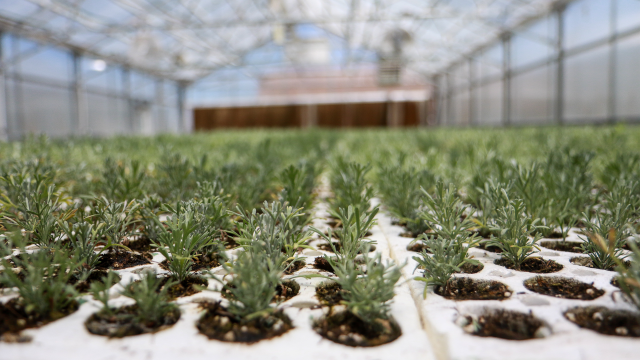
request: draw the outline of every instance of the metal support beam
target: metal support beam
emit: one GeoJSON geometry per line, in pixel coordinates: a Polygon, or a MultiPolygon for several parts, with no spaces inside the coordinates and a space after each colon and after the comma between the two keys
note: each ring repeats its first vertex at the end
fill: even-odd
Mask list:
{"type": "Polygon", "coordinates": [[[126,100],[127,112],[127,124],[129,129],[131,133],[139,133],[140,129],[136,121],[135,116],[134,106],[135,106],[132,96],[131,83],[131,74],[129,69],[123,66],[121,73],[123,84],[123,95],[126,100]]]}
{"type": "Polygon", "coordinates": [[[8,111],[7,107],[5,71],[3,46],[2,45],[3,43],[4,33],[0,31],[0,141],[6,141],[9,139],[8,128],[8,111]]]}
{"type": "Polygon", "coordinates": [[[73,71],[73,78],[71,86],[71,106],[72,112],[70,121],[71,131],[72,135],[80,136],[89,134],[90,132],[88,121],[88,106],[83,84],[82,71],[82,58],[80,54],[76,52],[72,53],[73,71]]]}
{"type": "Polygon", "coordinates": [[[616,121],[617,115],[616,103],[617,93],[617,47],[618,39],[616,38],[617,30],[617,1],[611,1],[610,29],[609,44],[609,54],[608,75],[609,79],[608,86],[608,92],[607,111],[608,121],[612,123],[616,121]]]}
{"type": "Polygon", "coordinates": [[[166,118],[164,110],[164,88],[162,80],[156,80],[154,83],[155,91],[155,95],[154,100],[152,106],[154,107],[155,117],[152,122],[154,130],[154,133],[162,132],[166,132],[166,118]]]}
{"type": "Polygon", "coordinates": [[[475,94],[475,86],[474,82],[475,78],[475,66],[476,64],[472,56],[468,61],[469,73],[468,92],[469,90],[469,112],[468,125],[477,125],[478,115],[476,110],[477,108],[477,100],[475,94]]]}
{"type": "Polygon", "coordinates": [[[447,108],[448,106],[447,113],[447,119],[444,119],[444,125],[449,125],[450,119],[454,119],[454,110],[453,112],[454,107],[452,101],[453,94],[452,87],[452,77],[450,72],[449,72],[445,74],[447,83],[447,108]]]}
{"type": "Polygon", "coordinates": [[[511,65],[512,54],[511,47],[511,34],[507,33],[502,37],[503,51],[503,86],[502,121],[504,126],[511,126],[511,78],[512,80],[511,65]]]}
{"type": "MultiPolygon", "coordinates": [[[[24,98],[20,68],[20,62],[15,62],[12,67],[14,74],[13,89],[11,91],[14,95],[13,99],[14,101],[13,105],[15,109],[15,114],[8,123],[9,127],[9,140],[18,140],[23,136],[24,132],[25,113],[24,112],[24,98]]],[[[14,38],[12,42],[12,52],[15,54],[19,53],[19,44],[14,38]]]]}
{"type": "Polygon", "coordinates": [[[186,85],[182,83],[178,83],[177,92],[178,90],[177,98],[178,120],[178,133],[184,133],[188,131],[185,125],[186,121],[186,90],[187,89],[186,85]]]}
{"type": "Polygon", "coordinates": [[[565,6],[561,5],[556,9],[555,13],[557,24],[556,64],[556,70],[555,99],[555,107],[554,105],[556,122],[561,125],[564,123],[564,77],[565,73],[564,70],[565,62],[564,39],[564,14],[565,6]]]}

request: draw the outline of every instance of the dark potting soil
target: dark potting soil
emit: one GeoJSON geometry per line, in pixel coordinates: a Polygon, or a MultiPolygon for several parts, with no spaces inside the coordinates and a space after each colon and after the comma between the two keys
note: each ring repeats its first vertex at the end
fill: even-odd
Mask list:
{"type": "MultiPolygon", "coordinates": [[[[213,268],[217,267],[221,265],[217,256],[211,256],[201,255],[193,258],[193,264],[191,268],[191,271],[207,270],[213,268]]],[[[166,270],[169,270],[169,261],[170,260],[166,259],[160,263],[160,267],[166,270]]]]}
{"type": "Polygon", "coordinates": [[[606,292],[595,287],[591,284],[585,283],[574,279],[556,276],[535,276],[535,277],[525,280],[524,284],[526,288],[537,293],[560,298],[586,300],[592,300],[601,296],[606,292]]]}
{"type": "Polygon", "coordinates": [[[267,314],[253,318],[249,320],[237,318],[218,302],[212,303],[207,302],[201,305],[206,311],[198,321],[196,325],[200,332],[210,339],[229,342],[254,343],[261,340],[273,338],[281,335],[293,328],[292,321],[280,310],[267,314]]]}
{"type": "Polygon", "coordinates": [[[489,246],[487,241],[482,241],[478,244],[478,248],[487,251],[497,253],[502,253],[502,249],[496,246],[489,246]]]}
{"type": "Polygon", "coordinates": [[[142,254],[126,251],[117,251],[113,252],[109,251],[101,255],[100,260],[96,268],[100,270],[105,270],[109,269],[118,270],[142,265],[149,264],[152,257],[150,254],[142,254]]]}
{"type": "Polygon", "coordinates": [[[461,269],[460,273],[469,274],[474,274],[479,272],[483,270],[485,266],[481,263],[473,264],[475,263],[465,263],[459,268],[461,269]]]}
{"type": "MultiPolygon", "coordinates": [[[[298,258],[300,259],[296,259],[294,263],[286,269],[283,273],[287,275],[290,275],[300,270],[306,266],[306,260],[302,258],[298,258]]],[[[290,263],[291,261],[287,262],[290,263]]]]}
{"type": "Polygon", "coordinates": [[[483,227],[479,229],[471,232],[474,234],[484,239],[486,239],[490,238],[492,234],[494,234],[489,228],[483,227]]]}
{"type": "Polygon", "coordinates": [[[511,296],[512,292],[506,285],[500,282],[491,280],[481,280],[464,277],[455,277],[451,279],[446,287],[438,286],[434,288],[435,293],[447,299],[459,301],[466,300],[503,300],[508,298],[511,296]]]}
{"type": "Polygon", "coordinates": [[[576,253],[582,253],[580,246],[582,242],[568,241],[542,241],[538,244],[550,250],[569,252],[576,253]]]}
{"type": "Polygon", "coordinates": [[[152,242],[147,236],[141,236],[136,239],[125,239],[121,244],[127,247],[133,251],[140,252],[149,252],[152,250],[151,246],[152,242]]]}
{"type": "MultiPolygon", "coordinates": [[[[591,258],[586,256],[577,256],[579,257],[574,257],[569,260],[573,264],[590,268],[595,268],[593,262],[591,258]]],[[[612,267],[604,269],[602,270],[615,271],[616,265],[613,265],[612,267]]],[[[629,261],[624,261],[625,265],[629,266],[629,261]]]]}
{"type": "MultiPolygon", "coordinates": [[[[553,260],[548,260],[538,257],[528,257],[521,265],[519,271],[535,273],[550,273],[557,272],[563,269],[563,265],[558,263],[553,260]]],[[[512,270],[516,270],[512,262],[511,262],[506,259],[503,258],[496,260],[495,259],[494,263],[512,270]]]]}
{"type": "MultiPolygon", "coordinates": [[[[548,239],[561,239],[563,238],[563,234],[562,232],[554,231],[549,234],[545,234],[547,235],[541,233],[542,237],[548,239]]],[[[533,235],[536,235],[535,231],[533,235]]]]}
{"type": "Polygon", "coordinates": [[[325,338],[334,342],[354,347],[369,347],[382,345],[393,341],[403,334],[398,324],[392,318],[388,319],[376,319],[371,323],[366,323],[349,311],[343,311],[335,314],[325,316],[317,320],[313,324],[313,329],[325,338]]]}
{"type": "Polygon", "coordinates": [[[224,244],[225,245],[225,249],[233,249],[238,247],[239,245],[228,232],[223,230],[221,233],[221,240],[224,244]]]}
{"type": "MultiPolygon", "coordinates": [[[[0,303],[0,336],[6,339],[5,333],[14,335],[25,329],[39,327],[69,315],[77,310],[79,306],[78,302],[73,301],[64,309],[59,312],[55,312],[43,317],[37,314],[28,314],[17,298],[13,298],[5,303],[0,303]]],[[[20,337],[10,336],[13,339],[20,341],[20,337]]]]}
{"type": "MultiPolygon", "coordinates": [[[[317,246],[318,249],[330,252],[334,252],[332,248],[329,244],[325,243],[324,243],[317,246]]],[[[338,242],[333,242],[333,244],[336,249],[336,251],[340,251],[342,245],[338,242]]],[[[369,252],[373,252],[377,249],[375,245],[370,245],[369,250],[369,252]]],[[[357,252],[360,253],[362,252],[357,252]]]]}
{"type": "Polygon", "coordinates": [[[93,314],[85,322],[85,326],[89,332],[96,335],[107,336],[113,338],[120,338],[128,336],[133,336],[148,333],[154,333],[170,327],[176,323],[180,317],[180,310],[176,307],[170,311],[163,317],[162,321],[156,322],[139,322],[135,317],[137,313],[137,305],[125,306],[115,310],[112,316],[101,311],[93,314]]]}
{"type": "Polygon", "coordinates": [[[593,330],[601,334],[632,337],[640,337],[640,313],[623,310],[615,310],[600,306],[591,306],[587,307],[578,307],[567,310],[564,315],[568,320],[583,328],[593,330]]]}
{"type": "Polygon", "coordinates": [[[276,294],[271,302],[283,302],[288,300],[299,294],[300,286],[295,280],[283,280],[282,284],[276,285],[276,294]]]}
{"type": "MultiPolygon", "coordinates": [[[[466,263],[460,267],[461,272],[460,270],[455,273],[473,274],[477,273],[483,270],[485,266],[481,263],[476,264],[470,263],[466,263]]],[[[424,267],[420,265],[419,264],[418,269],[424,269],[424,267]]]]}
{"type": "MultiPolygon", "coordinates": [[[[286,301],[299,294],[300,286],[295,280],[291,279],[289,280],[283,280],[282,284],[276,285],[276,293],[274,297],[271,302],[273,303],[286,301]]],[[[234,299],[235,297],[230,290],[232,288],[236,288],[232,281],[223,286],[221,293],[222,297],[229,299],[234,299]]]]}
{"type": "Polygon", "coordinates": [[[467,316],[468,321],[474,324],[473,329],[470,333],[477,336],[486,337],[495,337],[510,340],[526,340],[535,338],[537,330],[545,324],[542,321],[536,318],[531,314],[522,313],[514,311],[500,309],[486,312],[473,320],[471,316],[467,316]]]}
{"type": "MultiPolygon", "coordinates": [[[[72,275],[69,280],[69,284],[73,285],[78,292],[83,293],[88,291],[92,282],[98,282],[102,283],[103,278],[108,275],[109,271],[103,270],[93,270],[86,279],[81,281],[79,275],[72,275]]],[[[114,272],[116,276],[116,283],[120,281],[121,276],[114,272]]]]}
{"type": "Polygon", "coordinates": [[[429,247],[421,242],[414,242],[416,243],[409,244],[406,249],[409,251],[416,252],[422,252],[424,249],[427,253],[431,253],[431,251],[429,249],[429,247]]]}
{"type": "Polygon", "coordinates": [[[618,288],[620,288],[620,282],[619,284],[620,279],[619,276],[615,276],[611,278],[610,284],[618,288]]]}
{"type": "MultiPolygon", "coordinates": [[[[179,283],[175,283],[170,286],[167,293],[170,299],[174,299],[180,297],[189,296],[197,293],[201,291],[198,287],[202,287],[206,288],[208,286],[208,282],[206,278],[200,276],[192,275],[189,276],[183,281],[179,283]]],[[[167,282],[173,279],[170,277],[164,277],[161,281],[159,290],[163,288],[167,282]]]]}
{"type": "Polygon", "coordinates": [[[334,273],[334,269],[333,268],[327,259],[322,256],[319,256],[315,258],[313,266],[317,269],[329,272],[334,273]]]}
{"type": "Polygon", "coordinates": [[[338,283],[330,281],[331,282],[324,282],[318,285],[315,289],[315,295],[318,300],[322,303],[330,306],[337,305],[341,302],[343,298],[342,295],[344,291],[338,283]]]}

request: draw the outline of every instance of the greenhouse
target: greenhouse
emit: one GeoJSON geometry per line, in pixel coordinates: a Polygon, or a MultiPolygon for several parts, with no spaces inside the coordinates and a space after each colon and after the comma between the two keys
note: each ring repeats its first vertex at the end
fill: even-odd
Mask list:
{"type": "Polygon", "coordinates": [[[501,359],[637,359],[640,348],[640,107],[640,0],[0,0],[0,360],[9,359],[308,359],[501,359]]]}

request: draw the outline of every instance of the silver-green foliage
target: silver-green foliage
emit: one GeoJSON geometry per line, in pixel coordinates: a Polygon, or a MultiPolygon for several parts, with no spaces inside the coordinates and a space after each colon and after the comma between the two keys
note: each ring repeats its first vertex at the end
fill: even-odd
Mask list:
{"type": "Polygon", "coordinates": [[[310,248],[305,242],[310,238],[310,233],[301,229],[296,223],[296,218],[304,216],[301,208],[294,208],[278,201],[274,201],[270,204],[265,201],[259,214],[255,208],[250,213],[239,207],[235,214],[240,219],[237,224],[236,241],[247,250],[256,244],[262,248],[273,264],[277,263],[281,255],[285,253],[285,259],[290,262],[282,264],[286,267],[290,266],[297,257],[297,248],[310,248]]]}
{"type": "Polygon", "coordinates": [[[110,298],[109,290],[118,280],[118,275],[114,272],[109,272],[107,276],[103,277],[101,281],[95,281],[91,283],[89,291],[93,296],[95,300],[99,301],[102,305],[101,312],[105,314],[110,315],[114,313],[113,308],[110,307],[108,303],[110,298]]]}
{"type": "Polygon", "coordinates": [[[96,252],[95,248],[102,239],[104,232],[104,223],[96,224],[92,224],[86,221],[79,222],[72,224],[65,221],[60,223],[60,227],[68,239],[71,250],[75,260],[81,264],[81,272],[89,274],[99,263],[102,252],[108,249],[109,245],[105,246],[100,251],[96,252]]]}
{"type": "Polygon", "coordinates": [[[338,248],[333,244],[331,228],[327,235],[315,227],[309,228],[323,239],[329,243],[336,257],[335,261],[344,265],[352,264],[359,252],[364,254],[364,247],[372,244],[372,242],[363,240],[367,233],[375,223],[375,217],[379,210],[378,206],[374,207],[371,211],[362,212],[356,207],[349,206],[345,212],[345,208],[340,208],[338,212],[332,212],[333,216],[340,220],[342,227],[336,230],[335,233],[339,240],[340,247],[338,248]]]}
{"type": "MultiPolygon", "coordinates": [[[[189,276],[189,272],[193,264],[193,258],[201,253],[205,248],[213,245],[216,241],[214,234],[213,229],[209,228],[202,229],[202,213],[197,210],[201,204],[195,201],[178,202],[176,208],[166,207],[172,213],[164,224],[167,227],[161,226],[157,239],[151,239],[154,245],[157,249],[168,261],[168,267],[173,278],[180,282],[184,281],[189,276]]],[[[156,221],[161,225],[160,220],[156,218],[156,221]]]]}
{"type": "Polygon", "coordinates": [[[382,263],[380,252],[372,257],[364,257],[364,263],[362,267],[356,267],[351,263],[342,263],[330,260],[338,279],[333,279],[344,289],[342,303],[346,305],[348,310],[366,323],[375,324],[375,319],[388,319],[390,307],[390,302],[395,295],[394,290],[396,283],[400,279],[402,266],[395,266],[392,262],[382,263]]]}
{"type": "MultiPolygon", "coordinates": [[[[22,277],[12,271],[3,271],[0,275],[0,281],[7,286],[18,288],[20,302],[28,314],[36,314],[40,317],[54,319],[61,317],[64,311],[76,300],[78,293],[68,282],[79,265],[70,259],[67,253],[63,250],[51,251],[47,249],[34,252],[24,259],[15,256],[13,260],[21,270],[22,277]]],[[[1,263],[6,269],[10,269],[11,265],[4,258],[1,263]]]]}
{"type": "MultiPolygon", "coordinates": [[[[236,261],[231,265],[224,263],[223,268],[234,277],[226,288],[232,295],[229,299],[229,311],[241,320],[249,320],[254,317],[272,312],[274,308],[270,305],[276,293],[276,287],[281,281],[281,268],[280,264],[284,262],[284,258],[282,254],[274,259],[266,254],[261,247],[256,244],[250,248],[240,253],[236,261]]],[[[214,279],[224,285],[224,281],[213,275],[214,279]]]]}
{"type": "Polygon", "coordinates": [[[470,231],[475,225],[470,219],[467,213],[473,212],[470,206],[462,203],[453,184],[446,185],[441,181],[436,184],[435,192],[433,196],[423,189],[424,199],[426,210],[421,213],[422,218],[434,231],[439,237],[456,241],[457,238],[467,239],[470,231]]]}
{"type": "Polygon", "coordinates": [[[374,194],[373,189],[368,183],[366,176],[372,168],[370,164],[364,165],[354,162],[348,162],[339,157],[333,170],[333,174],[330,180],[334,196],[330,201],[331,208],[334,212],[338,212],[340,208],[346,209],[350,206],[357,208],[362,214],[370,209],[370,202],[374,194]]]}
{"type": "Polygon", "coordinates": [[[519,271],[522,264],[535,250],[539,250],[536,244],[542,236],[538,231],[542,226],[537,225],[539,221],[538,219],[531,219],[527,213],[525,203],[519,199],[509,199],[507,194],[503,191],[503,195],[509,204],[500,208],[496,211],[492,226],[493,233],[487,245],[491,246],[495,246],[502,250],[502,258],[513,264],[515,269],[519,271]]]}
{"type": "Polygon", "coordinates": [[[110,200],[105,197],[97,198],[97,205],[93,211],[95,211],[97,219],[104,224],[104,233],[106,237],[108,247],[113,247],[113,249],[124,248],[121,244],[125,237],[130,234],[131,229],[138,221],[136,217],[140,204],[135,200],[119,202],[110,200]]]}
{"type": "Polygon", "coordinates": [[[618,266],[616,270],[620,273],[619,281],[620,287],[625,293],[636,307],[640,310],[640,249],[635,241],[629,243],[632,250],[631,259],[627,264],[622,264],[620,260],[618,260],[618,266]]]}
{"type": "MultiPolygon", "coordinates": [[[[423,241],[433,255],[428,254],[424,249],[418,256],[412,257],[418,264],[415,268],[422,267],[424,270],[423,276],[414,278],[416,280],[425,282],[428,286],[432,284],[446,289],[454,273],[460,272],[462,266],[466,263],[476,264],[479,262],[468,257],[468,249],[477,244],[478,239],[472,236],[465,240],[459,238],[453,240],[442,237],[438,238],[431,236],[423,241]]],[[[423,296],[426,298],[427,288],[425,285],[423,296]]]]}
{"type": "Polygon", "coordinates": [[[177,308],[176,304],[169,302],[167,294],[168,290],[174,283],[170,282],[165,283],[164,286],[160,287],[162,280],[157,277],[154,271],[147,271],[142,274],[141,281],[136,281],[126,286],[122,292],[122,295],[133,299],[137,308],[135,318],[142,323],[152,323],[157,324],[162,323],[165,315],[177,308]]]}
{"type": "MultiPolygon", "coordinates": [[[[610,212],[597,211],[594,216],[589,219],[585,225],[587,236],[581,237],[584,241],[581,245],[582,252],[588,254],[592,261],[594,267],[602,269],[611,269],[615,266],[616,262],[615,258],[619,259],[623,259],[627,256],[622,248],[626,240],[631,234],[631,229],[629,225],[629,207],[622,203],[618,203],[610,212]],[[608,239],[608,243],[606,247],[600,245],[598,239],[608,239]]],[[[586,212],[583,216],[587,217],[586,212]]]]}

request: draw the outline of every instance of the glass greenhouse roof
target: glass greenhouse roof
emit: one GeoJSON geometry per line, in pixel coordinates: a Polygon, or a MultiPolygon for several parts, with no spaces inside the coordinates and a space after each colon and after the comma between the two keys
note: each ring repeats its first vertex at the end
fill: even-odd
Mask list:
{"type": "Polygon", "coordinates": [[[428,76],[441,72],[474,49],[490,42],[504,32],[528,19],[547,13],[556,1],[552,0],[255,0],[0,0],[0,28],[30,38],[64,46],[106,61],[124,64],[162,77],[190,82],[230,68],[241,69],[249,77],[261,76],[269,72],[311,67],[338,67],[373,64],[386,54],[399,53],[406,68],[420,75],[428,76]]]}

